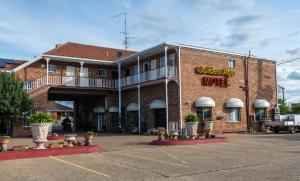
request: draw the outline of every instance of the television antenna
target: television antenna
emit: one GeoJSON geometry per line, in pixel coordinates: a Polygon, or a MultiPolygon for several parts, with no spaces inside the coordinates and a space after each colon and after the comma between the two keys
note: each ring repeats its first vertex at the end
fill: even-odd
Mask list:
{"type": "Polygon", "coordinates": [[[112,18],[116,18],[122,16],[124,16],[124,30],[123,32],[119,32],[124,35],[123,45],[125,46],[125,50],[127,50],[129,42],[128,40],[131,38],[134,38],[132,37],[127,36],[131,33],[128,33],[127,28],[127,13],[126,11],[121,13],[120,13],[116,15],[112,16],[112,18]]]}

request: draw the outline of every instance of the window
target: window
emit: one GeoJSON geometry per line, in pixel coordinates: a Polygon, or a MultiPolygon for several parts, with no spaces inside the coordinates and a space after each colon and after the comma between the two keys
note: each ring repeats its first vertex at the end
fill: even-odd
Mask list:
{"type": "Polygon", "coordinates": [[[256,111],[256,120],[260,121],[264,119],[263,118],[267,117],[266,116],[266,109],[264,108],[257,108],[256,111]]]}
{"type": "Polygon", "coordinates": [[[200,121],[211,120],[212,120],[212,108],[210,107],[198,107],[197,109],[197,113],[199,117],[200,121]]]}
{"type": "Polygon", "coordinates": [[[164,61],[165,58],[164,57],[160,57],[160,67],[165,67],[165,59],[164,61]]]}
{"type": "Polygon", "coordinates": [[[127,76],[125,77],[130,76],[130,69],[126,69],[125,72],[125,76],[127,76]]]}
{"type": "Polygon", "coordinates": [[[48,67],[48,71],[51,72],[56,72],[56,65],[53,64],[49,64],[48,67]]]}
{"type": "Polygon", "coordinates": [[[240,120],[240,108],[228,108],[229,122],[239,122],[240,120]]]}
{"type": "Polygon", "coordinates": [[[228,65],[229,68],[235,68],[236,67],[236,63],[235,60],[229,60],[228,65]]]}
{"type": "Polygon", "coordinates": [[[99,70],[99,76],[107,76],[107,69],[102,68],[100,69],[99,70]]]}

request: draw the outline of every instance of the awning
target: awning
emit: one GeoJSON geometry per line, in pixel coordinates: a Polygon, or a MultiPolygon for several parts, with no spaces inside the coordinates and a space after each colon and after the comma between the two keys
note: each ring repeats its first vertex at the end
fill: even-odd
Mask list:
{"type": "Polygon", "coordinates": [[[103,106],[99,106],[94,108],[94,113],[104,113],[105,112],[105,108],[103,106]]]}
{"type": "Polygon", "coordinates": [[[257,108],[266,108],[270,107],[270,106],[269,102],[265,99],[256,99],[254,103],[254,107],[257,108]]]}
{"type": "Polygon", "coordinates": [[[208,97],[198,97],[200,98],[196,99],[195,104],[196,107],[215,107],[215,102],[212,98],[208,97]]]}
{"type": "Polygon", "coordinates": [[[236,98],[231,98],[227,100],[226,103],[226,107],[233,108],[239,108],[244,107],[244,104],[240,99],[236,98]]]}
{"type": "Polygon", "coordinates": [[[166,108],[166,105],[164,101],[159,99],[154,99],[156,100],[153,100],[150,104],[149,108],[152,109],[159,109],[166,108]]]}
{"type": "Polygon", "coordinates": [[[109,108],[109,112],[114,113],[119,112],[119,111],[118,107],[113,106],[109,108]]]}
{"type": "Polygon", "coordinates": [[[138,105],[135,103],[131,103],[126,107],[126,111],[138,111],[138,105]]]}

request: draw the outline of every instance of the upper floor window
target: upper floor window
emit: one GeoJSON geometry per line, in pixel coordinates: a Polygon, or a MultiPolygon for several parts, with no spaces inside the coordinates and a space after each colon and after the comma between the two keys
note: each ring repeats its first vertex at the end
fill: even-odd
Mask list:
{"type": "Polygon", "coordinates": [[[160,57],[160,67],[165,67],[165,57],[160,57]]]}
{"type": "Polygon", "coordinates": [[[101,68],[99,70],[99,76],[107,76],[108,72],[107,73],[107,69],[101,68]]]}
{"type": "Polygon", "coordinates": [[[56,65],[52,64],[49,64],[48,67],[48,72],[56,72],[56,65]]]}
{"type": "Polygon", "coordinates": [[[125,74],[126,78],[128,76],[130,76],[130,69],[129,68],[125,70],[125,74]]]}
{"type": "Polygon", "coordinates": [[[236,67],[236,63],[235,60],[229,60],[228,63],[228,67],[231,68],[235,68],[236,67]]]}

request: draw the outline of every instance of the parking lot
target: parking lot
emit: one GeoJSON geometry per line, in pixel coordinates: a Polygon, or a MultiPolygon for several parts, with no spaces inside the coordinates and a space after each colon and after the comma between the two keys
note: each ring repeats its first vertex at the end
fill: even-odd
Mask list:
{"type": "MultiPolygon", "coordinates": [[[[62,156],[15,160],[0,161],[2,175],[0,181],[23,180],[88,180],[300,180],[300,134],[251,134],[226,134],[230,142],[198,145],[166,146],[155,146],[149,145],[150,141],[156,138],[152,136],[118,135],[113,135],[104,134],[95,137],[94,143],[102,146],[105,150],[104,152],[78,155],[62,156]]],[[[16,139],[12,140],[12,144],[28,144],[32,141],[29,139],[16,139]]]]}

